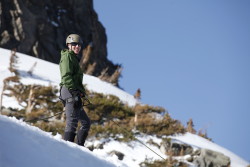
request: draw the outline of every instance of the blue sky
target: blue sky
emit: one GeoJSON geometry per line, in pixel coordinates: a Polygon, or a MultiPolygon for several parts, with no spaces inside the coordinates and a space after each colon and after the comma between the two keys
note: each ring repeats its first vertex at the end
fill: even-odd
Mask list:
{"type": "Polygon", "coordinates": [[[250,0],[211,0],[207,1],[193,0],[156,0],[158,1],[142,0],[135,1],[129,0],[124,1],[110,0],[94,0],[94,7],[98,15],[101,22],[106,29],[108,40],[108,58],[115,63],[122,64],[123,68],[122,77],[120,80],[120,84],[123,89],[133,95],[139,87],[142,92],[142,102],[148,104],[156,106],[161,106],[168,110],[172,117],[179,120],[184,124],[192,117],[196,130],[206,130],[209,136],[213,141],[237,154],[246,160],[250,161],[250,125],[249,127],[250,112],[250,0]]]}

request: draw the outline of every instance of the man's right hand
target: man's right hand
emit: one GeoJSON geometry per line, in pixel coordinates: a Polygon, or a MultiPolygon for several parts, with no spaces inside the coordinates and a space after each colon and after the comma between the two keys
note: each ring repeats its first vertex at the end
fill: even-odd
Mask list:
{"type": "Polygon", "coordinates": [[[85,96],[84,93],[79,90],[75,89],[70,89],[69,91],[72,96],[73,97],[80,96],[81,98],[85,96]]]}

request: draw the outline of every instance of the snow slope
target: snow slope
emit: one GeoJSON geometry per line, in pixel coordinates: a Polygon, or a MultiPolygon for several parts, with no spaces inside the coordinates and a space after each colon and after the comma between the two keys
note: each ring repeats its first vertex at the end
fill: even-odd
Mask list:
{"type": "Polygon", "coordinates": [[[25,123],[14,118],[9,118],[5,116],[0,116],[0,135],[1,133],[0,142],[0,166],[3,167],[46,167],[80,167],[84,166],[89,167],[115,167],[115,165],[105,160],[104,158],[98,157],[84,147],[80,147],[70,142],[66,142],[62,139],[58,139],[47,133],[39,129],[40,128],[33,127],[25,123]]]}
{"type": "MultiPolygon", "coordinates": [[[[138,142],[134,141],[127,144],[118,142],[111,139],[106,139],[107,141],[103,149],[95,149],[92,155],[89,151],[74,144],[62,141],[60,136],[55,137],[34,127],[32,127],[21,121],[11,118],[0,116],[0,167],[11,166],[26,166],[35,162],[49,166],[60,166],[68,164],[75,164],[72,166],[78,166],[75,161],[79,161],[81,165],[85,163],[90,163],[85,166],[106,166],[112,166],[112,165],[94,156],[102,157],[120,167],[139,167],[139,163],[143,162],[147,158],[151,158],[155,160],[160,158],[138,142]],[[126,155],[122,161],[118,160],[116,156],[111,156],[107,153],[114,150],[120,151],[126,155]],[[91,164],[92,161],[103,163],[102,165],[98,164],[91,164]],[[23,165],[15,165],[18,163],[23,163],[23,165]],[[74,162],[70,160],[74,158],[74,162]],[[51,163],[53,165],[47,165],[51,163]],[[70,162],[65,162],[65,160],[70,162]]],[[[28,84],[53,85],[58,86],[60,81],[59,66],[55,64],[19,53],[16,54],[19,58],[18,69],[21,74],[21,82],[28,84]],[[32,76],[28,75],[27,72],[32,67],[35,62],[37,63],[32,76]]],[[[246,167],[249,163],[226,149],[199,136],[187,133],[187,134],[179,136],[172,136],[173,139],[183,143],[189,144],[197,148],[206,148],[220,152],[230,157],[232,167],[246,167]]],[[[93,76],[84,75],[83,83],[86,84],[87,89],[95,92],[114,95],[120,98],[125,103],[133,107],[138,101],[133,96],[118,88],[93,76]]],[[[0,93],[3,85],[2,80],[7,77],[13,75],[8,71],[10,55],[10,51],[5,49],[0,48],[0,93]]],[[[8,107],[19,107],[14,98],[3,97],[3,106],[8,107]]],[[[150,139],[159,144],[162,140],[154,136],[136,136],[145,143],[150,139]]],[[[149,144],[147,145],[163,157],[167,157],[161,154],[159,148],[149,144]]],[[[102,141],[87,141],[87,143],[93,143],[97,144],[102,141]]]]}

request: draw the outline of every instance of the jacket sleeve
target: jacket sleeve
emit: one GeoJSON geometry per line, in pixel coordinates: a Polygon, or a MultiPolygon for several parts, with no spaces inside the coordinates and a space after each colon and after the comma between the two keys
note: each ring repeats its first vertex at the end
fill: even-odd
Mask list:
{"type": "Polygon", "coordinates": [[[69,89],[75,89],[75,84],[73,78],[73,67],[74,69],[72,61],[70,58],[70,55],[65,55],[64,59],[61,60],[60,65],[61,76],[62,82],[65,86],[66,87],[69,89]]]}
{"type": "Polygon", "coordinates": [[[82,91],[85,95],[86,93],[86,91],[84,86],[83,85],[82,83],[81,86],[82,84],[81,89],[81,93],[82,91]]]}

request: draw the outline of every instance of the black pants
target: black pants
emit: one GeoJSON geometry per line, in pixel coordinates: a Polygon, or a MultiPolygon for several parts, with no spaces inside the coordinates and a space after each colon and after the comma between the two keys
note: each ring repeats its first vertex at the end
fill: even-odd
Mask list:
{"type": "Polygon", "coordinates": [[[83,108],[82,102],[76,107],[75,103],[80,103],[77,101],[73,101],[75,100],[69,102],[67,99],[72,98],[72,96],[67,88],[63,86],[61,90],[61,98],[66,101],[65,108],[66,116],[65,138],[65,140],[68,140],[66,136],[68,135],[69,134],[74,137],[73,135],[77,132],[76,131],[78,124],[78,120],[81,124],[81,126],[79,129],[77,133],[77,140],[79,145],[83,145],[85,141],[88,134],[89,128],[90,130],[90,125],[91,123],[89,118],[83,108]]]}

